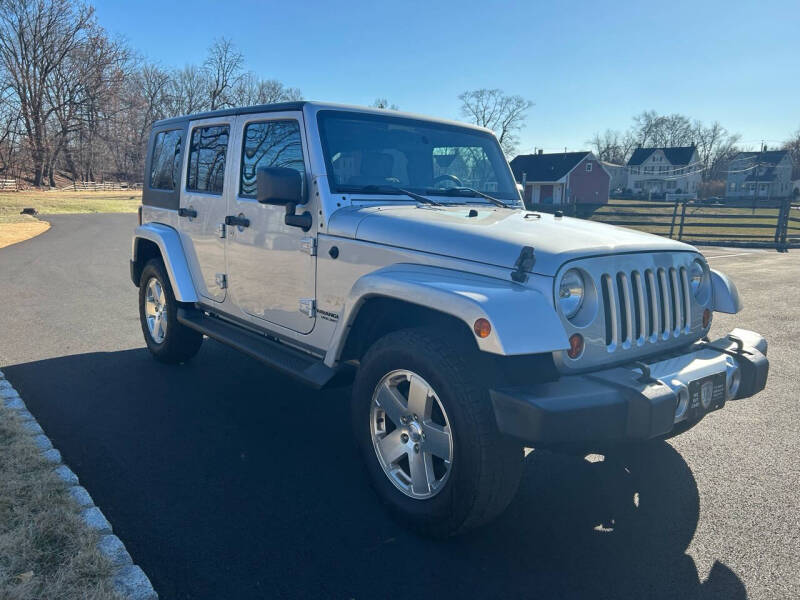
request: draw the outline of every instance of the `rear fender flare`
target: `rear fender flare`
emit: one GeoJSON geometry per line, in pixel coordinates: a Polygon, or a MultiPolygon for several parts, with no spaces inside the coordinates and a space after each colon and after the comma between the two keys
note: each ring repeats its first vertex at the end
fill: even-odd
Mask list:
{"type": "Polygon", "coordinates": [[[156,223],[150,223],[136,227],[132,247],[132,262],[136,263],[140,240],[149,240],[157,245],[169,277],[176,300],[180,302],[191,303],[197,302],[198,298],[192,280],[188,264],[178,232],[171,227],[156,223]]]}

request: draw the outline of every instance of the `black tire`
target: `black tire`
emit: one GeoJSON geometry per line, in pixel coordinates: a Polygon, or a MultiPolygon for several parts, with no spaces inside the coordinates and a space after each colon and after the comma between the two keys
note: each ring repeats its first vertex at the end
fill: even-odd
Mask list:
{"type": "Polygon", "coordinates": [[[181,305],[175,299],[170,280],[166,273],[163,263],[160,259],[150,259],[142,270],[139,288],[139,304],[140,322],[147,347],[156,359],[162,362],[172,364],[185,362],[198,353],[203,340],[202,334],[179,323],[177,319],[177,308],[181,305]],[[167,326],[163,341],[156,342],[151,334],[146,320],[145,307],[148,283],[152,278],[156,278],[161,286],[165,299],[164,304],[167,315],[167,326]]]}
{"type": "Polygon", "coordinates": [[[364,356],[354,382],[351,410],[355,436],[372,484],[383,502],[395,516],[422,535],[441,538],[460,534],[491,521],[505,509],[515,495],[522,472],[523,454],[521,445],[498,432],[487,388],[481,385],[476,351],[454,337],[441,332],[418,329],[407,329],[388,334],[376,342],[364,356]],[[451,470],[440,491],[430,499],[414,499],[400,491],[385,474],[373,447],[370,426],[370,411],[374,391],[385,375],[397,369],[409,370],[423,377],[435,391],[449,419],[453,443],[451,470]]]}

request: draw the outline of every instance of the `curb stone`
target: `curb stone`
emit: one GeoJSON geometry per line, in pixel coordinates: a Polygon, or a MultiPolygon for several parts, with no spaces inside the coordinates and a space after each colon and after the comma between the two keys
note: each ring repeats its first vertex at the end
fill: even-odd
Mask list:
{"type": "Polygon", "coordinates": [[[101,535],[97,544],[98,550],[111,562],[113,569],[113,584],[116,594],[127,600],[158,600],[158,596],[149,579],[142,569],[133,563],[132,559],[121,540],[113,534],[111,525],[99,508],[95,506],[91,497],[86,489],[79,485],[78,477],[70,468],[63,464],[60,452],[53,447],[50,440],[27,408],[17,392],[0,371],[0,405],[14,411],[23,424],[23,429],[28,432],[46,460],[56,465],[54,473],[69,486],[69,493],[81,510],[82,521],[92,530],[101,535]]]}

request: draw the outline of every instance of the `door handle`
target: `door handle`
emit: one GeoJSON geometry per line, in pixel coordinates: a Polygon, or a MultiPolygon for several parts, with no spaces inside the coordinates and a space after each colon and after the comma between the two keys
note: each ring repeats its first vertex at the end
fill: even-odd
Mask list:
{"type": "Polygon", "coordinates": [[[197,211],[193,209],[187,208],[178,208],[178,216],[180,217],[197,218],[197,211]]]}
{"type": "Polygon", "coordinates": [[[250,220],[243,216],[229,216],[231,215],[225,217],[224,223],[229,226],[245,227],[249,227],[250,223],[250,220]]]}

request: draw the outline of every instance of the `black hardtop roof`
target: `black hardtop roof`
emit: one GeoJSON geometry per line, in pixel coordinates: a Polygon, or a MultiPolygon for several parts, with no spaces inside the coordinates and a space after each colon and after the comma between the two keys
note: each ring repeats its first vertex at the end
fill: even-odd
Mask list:
{"type": "Polygon", "coordinates": [[[181,124],[189,121],[247,114],[270,112],[277,112],[301,110],[308,101],[294,101],[290,102],[276,103],[233,108],[199,113],[170,118],[158,121],[154,125],[154,127],[159,127],[164,125],[181,124]]]}

